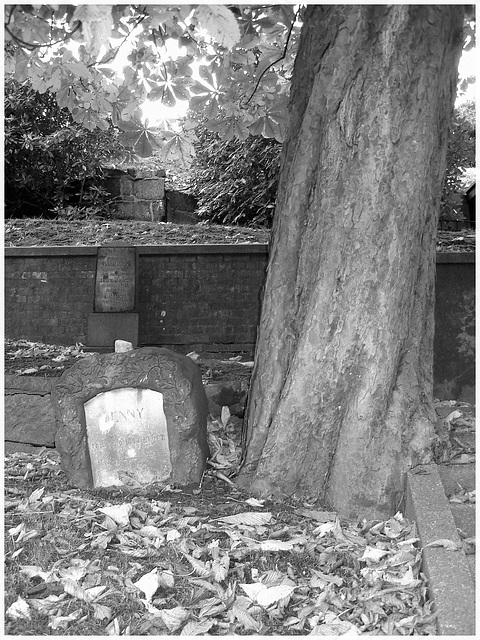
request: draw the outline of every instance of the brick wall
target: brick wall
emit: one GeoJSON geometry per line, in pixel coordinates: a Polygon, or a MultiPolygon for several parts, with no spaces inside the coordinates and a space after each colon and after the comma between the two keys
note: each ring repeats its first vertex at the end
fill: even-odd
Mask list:
{"type": "Polygon", "coordinates": [[[93,247],[60,247],[5,249],[5,336],[14,339],[21,338],[48,343],[69,345],[78,342],[85,344],[86,338],[88,313],[92,312],[97,249],[93,247]]]}
{"type": "MultiPolygon", "coordinates": [[[[139,345],[220,345],[227,349],[253,349],[260,310],[260,298],[267,261],[267,245],[138,246],[139,283],[138,287],[139,345]]],[[[97,247],[52,247],[48,248],[6,248],[5,253],[5,336],[12,339],[22,339],[69,345],[78,342],[86,344],[88,315],[92,312],[97,247]]],[[[475,256],[464,254],[437,254],[437,284],[436,291],[434,361],[435,394],[443,399],[458,398],[474,401],[475,256]]]]}
{"type": "Polygon", "coordinates": [[[139,339],[141,344],[230,343],[253,345],[255,341],[256,326],[259,318],[260,296],[267,260],[266,246],[211,245],[199,247],[186,246],[170,247],[139,247],[139,300],[140,334],[139,339]]]}
{"type": "MultiPolygon", "coordinates": [[[[260,307],[260,293],[263,283],[267,259],[267,245],[218,245],[138,247],[139,278],[138,282],[139,344],[169,345],[203,343],[236,344],[251,348],[254,343],[260,307]]],[[[96,247],[61,247],[35,248],[6,248],[5,256],[5,335],[12,339],[26,339],[56,344],[86,343],[88,315],[93,311],[96,247]]]]}
{"type": "Polygon", "coordinates": [[[434,358],[434,395],[441,399],[459,398],[475,403],[475,255],[467,253],[437,254],[435,319],[434,358]]]}

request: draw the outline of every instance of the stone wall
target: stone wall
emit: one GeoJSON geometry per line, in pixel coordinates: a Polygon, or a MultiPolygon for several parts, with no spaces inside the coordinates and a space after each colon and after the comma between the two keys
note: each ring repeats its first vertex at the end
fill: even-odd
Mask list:
{"type": "Polygon", "coordinates": [[[105,189],[116,199],[113,208],[118,219],[132,219],[146,221],[162,221],[165,216],[165,170],[134,172],[127,172],[116,169],[109,169],[104,182],[105,189]]]}
{"type": "Polygon", "coordinates": [[[474,254],[441,254],[437,255],[435,322],[436,328],[434,342],[434,394],[441,399],[459,398],[474,403],[475,398],[475,271],[474,254]]]}
{"type": "MultiPolygon", "coordinates": [[[[250,350],[254,344],[260,306],[260,296],[267,260],[267,245],[138,246],[138,287],[139,345],[162,345],[223,344],[231,348],[235,345],[250,350]]],[[[5,256],[5,335],[12,339],[26,339],[48,343],[71,345],[77,343],[87,344],[88,315],[93,311],[97,247],[34,247],[30,248],[6,248],[5,256]]]]}
{"type": "Polygon", "coordinates": [[[56,427],[54,410],[51,401],[51,387],[56,378],[48,378],[5,375],[5,381],[4,436],[6,452],[28,451],[40,446],[54,447],[56,427]]]}
{"type": "MultiPolygon", "coordinates": [[[[260,300],[267,261],[267,245],[138,246],[138,283],[139,345],[198,347],[216,345],[218,349],[251,351],[254,345],[260,310],[260,300]]],[[[97,247],[50,247],[46,248],[5,248],[5,335],[11,339],[26,339],[48,343],[70,345],[79,342],[86,345],[88,316],[93,310],[97,247]]],[[[474,363],[475,254],[437,254],[437,281],[435,319],[434,368],[435,394],[444,399],[450,397],[473,401],[474,363]]]]}

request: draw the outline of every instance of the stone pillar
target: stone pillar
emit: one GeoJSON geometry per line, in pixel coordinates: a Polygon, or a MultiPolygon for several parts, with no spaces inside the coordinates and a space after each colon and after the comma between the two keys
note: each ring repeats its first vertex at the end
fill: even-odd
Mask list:
{"type": "Polygon", "coordinates": [[[135,348],[138,343],[138,315],[136,311],[137,285],[137,256],[135,247],[119,244],[115,244],[98,248],[93,311],[88,317],[87,340],[87,346],[113,349],[116,340],[124,340],[132,343],[135,348]]]}

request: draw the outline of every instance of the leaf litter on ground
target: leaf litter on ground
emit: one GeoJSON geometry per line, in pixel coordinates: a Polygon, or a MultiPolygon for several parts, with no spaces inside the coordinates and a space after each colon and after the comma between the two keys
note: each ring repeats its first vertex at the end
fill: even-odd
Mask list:
{"type": "MultiPolygon", "coordinates": [[[[5,570],[7,634],[12,635],[299,635],[429,635],[435,633],[435,614],[427,597],[426,581],[421,572],[421,556],[414,524],[407,522],[400,513],[385,521],[345,521],[331,511],[292,501],[279,504],[250,497],[208,472],[201,488],[197,493],[151,485],[135,489],[119,488],[86,491],[70,487],[61,469],[57,452],[45,449],[36,454],[16,453],[5,456],[6,532],[5,570]]],[[[232,447],[227,429],[231,419],[225,411],[212,429],[229,453],[232,447]]],[[[232,469],[224,467],[226,477],[232,469]]]]}

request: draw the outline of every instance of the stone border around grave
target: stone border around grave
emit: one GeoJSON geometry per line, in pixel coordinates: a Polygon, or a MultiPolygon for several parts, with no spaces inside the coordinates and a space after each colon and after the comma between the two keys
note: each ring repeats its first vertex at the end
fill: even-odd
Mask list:
{"type": "Polygon", "coordinates": [[[182,486],[198,485],[201,480],[209,453],[206,432],[208,407],[199,367],[189,358],[164,348],[144,347],[121,353],[98,354],[81,360],[64,373],[52,389],[52,400],[56,416],[57,428],[55,443],[61,457],[62,466],[70,482],[79,488],[93,488],[93,478],[88,445],[84,404],[97,395],[107,391],[128,387],[154,390],[163,394],[173,476],[164,482],[182,486]]]}

